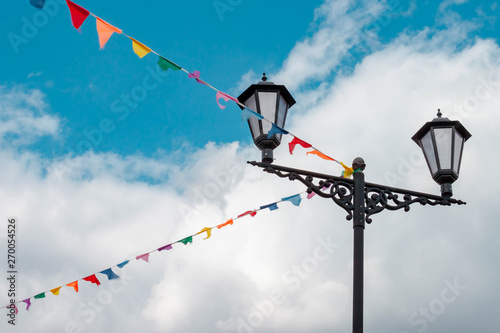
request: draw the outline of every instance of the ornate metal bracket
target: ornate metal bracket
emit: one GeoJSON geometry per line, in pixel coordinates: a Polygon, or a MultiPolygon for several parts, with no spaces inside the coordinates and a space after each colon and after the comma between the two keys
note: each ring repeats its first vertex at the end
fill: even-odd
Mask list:
{"type": "MultiPolygon", "coordinates": [[[[339,206],[347,212],[346,220],[352,220],[354,209],[353,199],[354,195],[354,180],[325,174],[290,168],[282,166],[253,161],[247,163],[263,168],[263,171],[276,175],[281,178],[287,178],[292,181],[297,180],[303,183],[307,188],[308,194],[313,192],[322,197],[331,199],[339,206]]],[[[449,206],[455,204],[461,205],[466,203],[460,200],[407,190],[371,183],[365,183],[364,191],[366,222],[371,224],[372,220],[370,216],[379,213],[385,209],[392,210],[404,209],[406,212],[410,210],[410,205],[414,203],[427,204],[434,206],[439,205],[449,206]]]]}

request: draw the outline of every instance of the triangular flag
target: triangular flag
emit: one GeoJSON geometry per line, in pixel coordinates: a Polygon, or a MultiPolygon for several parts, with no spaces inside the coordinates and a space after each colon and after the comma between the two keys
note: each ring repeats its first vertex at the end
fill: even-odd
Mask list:
{"type": "Polygon", "coordinates": [[[149,262],[149,253],[145,253],[147,254],[140,255],[136,257],[136,260],[140,260],[141,259],[147,262],[149,262]]]}
{"type": "Polygon", "coordinates": [[[27,305],[26,309],[28,312],[31,305],[31,301],[30,298],[23,300],[22,302],[26,303],[27,305]]]}
{"type": "Polygon", "coordinates": [[[312,145],[296,137],[295,136],[289,144],[289,148],[290,154],[292,154],[295,147],[298,144],[305,148],[311,148],[312,146],[312,145]]]}
{"type": "Polygon", "coordinates": [[[326,160],[336,161],[334,159],[316,150],[312,150],[314,151],[307,152],[307,154],[313,154],[318,156],[326,160]]]}
{"type": "Polygon", "coordinates": [[[32,5],[37,8],[39,9],[43,9],[45,2],[45,0],[30,0],[31,5],[32,5]]]}
{"type": "Polygon", "coordinates": [[[100,282],[99,281],[95,275],[94,273],[93,275],[91,275],[87,277],[83,278],[83,280],[96,284],[98,287],[100,284],[100,282]]]}
{"type": "Polygon", "coordinates": [[[190,237],[187,237],[179,241],[177,241],[186,245],[189,243],[192,243],[192,236],[188,236],[190,237]]]}
{"type": "Polygon", "coordinates": [[[10,305],[4,307],[7,308],[14,308],[15,312],[15,314],[18,314],[18,310],[16,305],[17,304],[13,303],[10,305]]]}
{"type": "Polygon", "coordinates": [[[96,27],[99,37],[100,48],[102,49],[105,45],[113,33],[116,33],[121,34],[122,32],[123,31],[113,26],[101,19],[97,17],[96,18],[96,27]]]}
{"type": "Polygon", "coordinates": [[[192,73],[188,73],[188,78],[195,78],[198,83],[206,85],[208,85],[200,79],[200,73],[199,71],[195,71],[192,73]]]}
{"type": "Polygon", "coordinates": [[[277,203],[271,203],[273,204],[264,205],[266,206],[261,206],[260,209],[264,209],[269,208],[270,211],[277,210],[278,208],[277,203]]]}
{"type": "Polygon", "coordinates": [[[139,58],[143,58],[146,55],[151,52],[151,49],[145,45],[140,42],[136,40],[131,37],[129,37],[132,41],[133,50],[137,55],[139,58]]]}
{"type": "Polygon", "coordinates": [[[34,299],[41,299],[45,298],[45,291],[44,293],[40,293],[40,294],[34,296],[34,299]]]}
{"type": "Polygon", "coordinates": [[[223,227],[228,225],[232,225],[233,223],[233,219],[230,219],[228,220],[224,223],[223,224],[217,225],[218,230],[219,229],[223,227]]]}
{"type": "Polygon", "coordinates": [[[100,272],[101,273],[107,275],[109,281],[110,280],[115,279],[119,279],[120,277],[116,274],[113,272],[111,268],[109,268],[100,272]]]}
{"type": "Polygon", "coordinates": [[[202,239],[207,239],[211,237],[211,232],[212,228],[206,227],[204,228],[199,232],[196,235],[206,232],[207,233],[207,237],[202,239]]]}
{"type": "Polygon", "coordinates": [[[251,215],[253,217],[258,213],[255,211],[246,211],[245,213],[238,215],[238,218],[240,218],[246,215],[251,215]]]}
{"type": "Polygon", "coordinates": [[[53,295],[59,295],[59,292],[61,288],[61,285],[60,287],[54,288],[55,289],[50,290],[53,295]]]}
{"type": "Polygon", "coordinates": [[[73,281],[75,282],[69,283],[65,286],[72,287],[73,287],[76,293],[77,291],[78,293],[78,281],[73,281]]]}
{"type": "Polygon", "coordinates": [[[353,168],[351,168],[345,165],[344,163],[340,162],[340,163],[344,168],[345,169],[342,173],[341,176],[345,178],[351,178],[351,176],[354,172],[353,168]]]}
{"type": "Polygon", "coordinates": [[[236,102],[236,103],[240,103],[239,102],[236,98],[226,94],[220,91],[217,91],[216,97],[217,103],[221,109],[225,109],[227,107],[225,106],[220,104],[219,99],[222,98],[227,102],[230,100],[232,100],[236,102]]]}
{"type": "Polygon", "coordinates": [[[301,201],[301,197],[300,194],[297,194],[295,195],[289,197],[283,198],[282,197],[282,201],[290,201],[293,205],[298,206],[299,206],[301,201]]]}
{"type": "Polygon", "coordinates": [[[72,22],[75,28],[78,30],[85,20],[89,15],[89,11],[72,2],[73,1],[66,0],[66,2],[70,11],[72,22]]]}
{"type": "Polygon", "coordinates": [[[284,134],[288,134],[289,132],[277,126],[273,123],[272,126],[271,130],[268,133],[268,134],[267,138],[269,139],[275,134],[280,134],[278,133],[284,134]]]}
{"type": "Polygon", "coordinates": [[[160,68],[164,71],[167,71],[169,68],[175,70],[173,71],[177,71],[181,69],[181,67],[166,59],[161,56],[159,56],[158,64],[160,68]]]}
{"type": "Polygon", "coordinates": [[[172,249],[172,245],[171,244],[167,244],[169,245],[166,245],[157,249],[159,251],[166,250],[170,250],[172,249]]]}
{"type": "MultiPolygon", "coordinates": [[[[311,199],[316,193],[314,192],[312,192],[307,195],[307,199],[311,199]]],[[[323,191],[327,189],[332,185],[330,183],[328,186],[324,186],[320,189],[323,191]]]]}
{"type": "Polygon", "coordinates": [[[117,267],[122,268],[127,264],[129,263],[129,260],[127,260],[117,265],[117,267]]]}
{"type": "Polygon", "coordinates": [[[241,117],[242,121],[247,121],[252,117],[254,117],[260,120],[264,119],[264,117],[256,112],[252,110],[246,108],[242,110],[241,117]]]}

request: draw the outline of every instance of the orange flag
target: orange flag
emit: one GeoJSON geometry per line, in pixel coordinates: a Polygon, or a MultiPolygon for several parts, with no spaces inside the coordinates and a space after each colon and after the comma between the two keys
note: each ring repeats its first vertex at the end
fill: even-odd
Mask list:
{"type": "Polygon", "coordinates": [[[233,223],[233,219],[229,219],[229,220],[222,224],[218,225],[217,226],[218,230],[219,229],[223,227],[228,225],[232,225],[233,223]]]}
{"type": "Polygon", "coordinates": [[[326,160],[336,161],[334,159],[316,150],[312,150],[314,151],[307,152],[307,154],[314,154],[326,160]]]}
{"type": "Polygon", "coordinates": [[[78,293],[78,281],[74,281],[74,282],[68,284],[65,286],[72,287],[73,287],[76,293],[77,291],[78,293]]]}
{"type": "Polygon", "coordinates": [[[100,46],[101,50],[105,45],[111,36],[114,32],[121,34],[122,32],[123,31],[113,26],[101,19],[97,17],[96,18],[96,26],[99,37],[100,46]]]}

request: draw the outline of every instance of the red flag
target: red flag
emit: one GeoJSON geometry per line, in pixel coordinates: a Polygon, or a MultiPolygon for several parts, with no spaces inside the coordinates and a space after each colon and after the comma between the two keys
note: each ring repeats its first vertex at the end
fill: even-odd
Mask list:
{"type": "Polygon", "coordinates": [[[100,284],[100,283],[98,279],[96,277],[94,273],[93,275],[83,278],[83,280],[93,283],[95,283],[98,287],[100,284]]]}
{"type": "Polygon", "coordinates": [[[246,215],[251,215],[252,217],[256,215],[258,213],[255,211],[248,211],[244,213],[239,215],[238,218],[240,218],[246,215]]]}
{"type": "Polygon", "coordinates": [[[85,20],[89,15],[89,11],[72,2],[73,1],[66,0],[67,4],[69,8],[73,24],[76,29],[79,29],[85,20]]]}
{"type": "Polygon", "coordinates": [[[289,148],[290,154],[292,154],[294,149],[297,144],[300,144],[302,147],[307,148],[311,148],[312,146],[312,145],[296,137],[294,137],[292,141],[289,144],[289,148]]]}

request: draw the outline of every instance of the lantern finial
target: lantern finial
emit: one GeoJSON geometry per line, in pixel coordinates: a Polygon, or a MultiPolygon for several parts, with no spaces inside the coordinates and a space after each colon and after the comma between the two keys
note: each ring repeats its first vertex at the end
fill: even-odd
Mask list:
{"type": "Polygon", "coordinates": [[[441,109],[438,109],[437,116],[439,118],[443,117],[442,116],[442,114],[440,110],[441,109]]]}
{"type": "Polygon", "coordinates": [[[265,73],[263,73],[262,81],[265,82],[267,81],[267,78],[265,73]]]}

